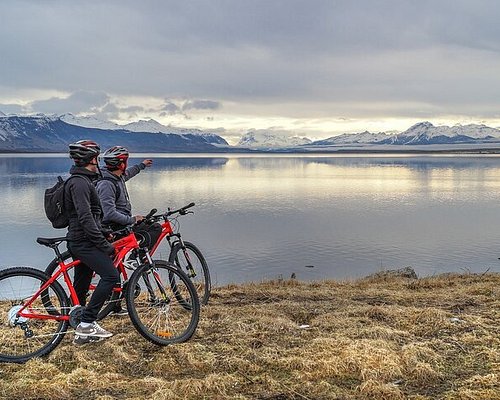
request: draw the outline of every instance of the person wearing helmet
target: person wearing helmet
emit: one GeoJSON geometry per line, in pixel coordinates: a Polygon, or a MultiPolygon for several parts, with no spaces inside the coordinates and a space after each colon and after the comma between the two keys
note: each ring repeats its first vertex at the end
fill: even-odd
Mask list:
{"type": "Polygon", "coordinates": [[[125,182],[137,175],[142,170],[152,165],[152,160],[147,159],[136,165],[127,168],[129,153],[125,147],[121,146],[114,146],[105,151],[102,156],[106,168],[102,173],[102,177],[97,184],[97,189],[103,210],[103,224],[110,226],[113,230],[142,221],[143,216],[139,215],[132,216],[132,208],[125,182]]]}
{"type": "MultiPolygon", "coordinates": [[[[157,224],[148,225],[140,222],[143,220],[143,216],[139,215],[132,216],[132,207],[125,182],[135,176],[141,171],[152,164],[152,160],[146,159],[140,163],[131,167],[127,167],[129,155],[128,150],[122,146],[114,146],[105,151],[102,156],[106,169],[102,172],[102,177],[97,183],[97,190],[103,209],[103,224],[107,226],[113,230],[117,230],[129,225],[135,224],[134,230],[141,244],[148,247],[155,243],[161,232],[161,226],[157,224]]],[[[127,315],[127,312],[118,301],[113,312],[116,315],[127,315]]]]}
{"type": "Polygon", "coordinates": [[[100,153],[100,147],[96,142],[89,140],[81,140],[69,145],[69,154],[74,163],[70,170],[71,177],[65,187],[65,209],[68,213],[69,223],[67,236],[68,242],[68,249],[74,259],[78,259],[82,262],[75,267],[74,286],[80,303],[84,308],[81,317],[81,321],[75,331],[74,344],[82,344],[110,337],[112,333],[99,326],[96,321],[98,313],[111,294],[114,286],[120,282],[118,270],[114,266],[110,256],[114,254],[114,248],[107,240],[102,230],[101,221],[102,212],[99,198],[94,183],[99,177],[98,157],[100,153]],[[87,304],[86,303],[86,295],[94,272],[100,276],[100,280],[87,304]]]}

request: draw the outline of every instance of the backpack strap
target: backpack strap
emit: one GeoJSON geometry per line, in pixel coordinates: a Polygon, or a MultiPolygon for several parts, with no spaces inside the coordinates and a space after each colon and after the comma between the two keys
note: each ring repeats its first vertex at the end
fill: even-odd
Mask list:
{"type": "Polygon", "coordinates": [[[102,181],[109,181],[113,183],[115,187],[115,202],[117,201],[121,194],[121,190],[117,181],[117,180],[110,177],[103,177],[98,180],[98,183],[102,181]]]}

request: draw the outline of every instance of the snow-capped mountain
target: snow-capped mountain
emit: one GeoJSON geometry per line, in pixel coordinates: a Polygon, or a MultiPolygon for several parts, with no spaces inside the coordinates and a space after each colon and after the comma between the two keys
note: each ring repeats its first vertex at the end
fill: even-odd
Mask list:
{"type": "Polygon", "coordinates": [[[195,135],[203,137],[208,142],[215,145],[228,146],[228,144],[223,138],[216,134],[209,132],[205,132],[199,129],[195,129],[175,127],[170,125],[166,126],[153,119],[141,120],[121,126],[119,126],[119,129],[123,129],[135,132],[147,132],[171,134],[184,136],[195,135]]]}
{"type": "Polygon", "coordinates": [[[121,126],[121,128],[129,131],[136,132],[142,132],[165,133],[169,133],[168,128],[160,123],[153,119],[147,120],[141,120],[134,122],[121,126]]]}
{"type": "Polygon", "coordinates": [[[288,131],[272,130],[250,130],[241,138],[237,146],[241,147],[258,148],[280,148],[297,147],[295,146],[310,144],[311,140],[305,137],[291,136],[288,131]]]}
{"type": "Polygon", "coordinates": [[[39,114],[32,116],[20,116],[12,115],[0,117],[0,151],[23,151],[34,152],[38,151],[51,152],[66,152],[68,144],[84,138],[97,141],[103,149],[120,143],[134,152],[197,152],[204,151],[208,152],[217,151],[222,146],[228,146],[227,142],[221,137],[212,133],[205,134],[188,130],[184,134],[170,133],[161,134],[157,132],[139,131],[135,132],[128,130],[117,124],[107,123],[88,117],[79,118],[68,114],[61,116],[39,114]]]}
{"type": "Polygon", "coordinates": [[[343,134],[326,139],[313,142],[312,145],[334,145],[357,144],[374,144],[382,142],[388,139],[390,135],[383,133],[371,133],[367,131],[362,132],[354,134],[343,134]]]}
{"type": "Polygon", "coordinates": [[[408,146],[415,145],[446,144],[463,144],[472,143],[495,142],[500,141],[500,130],[483,125],[471,124],[467,125],[443,126],[435,126],[429,122],[421,122],[400,133],[371,133],[366,131],[361,133],[353,134],[344,134],[326,139],[313,142],[310,146],[331,146],[354,145],[358,146],[367,145],[401,145],[408,146]]]}
{"type": "Polygon", "coordinates": [[[123,128],[119,125],[108,121],[101,120],[91,116],[79,117],[69,113],[60,116],[61,120],[68,124],[78,126],[89,128],[104,129],[114,130],[123,128]]]}
{"type": "Polygon", "coordinates": [[[145,120],[141,120],[123,125],[116,124],[109,121],[101,120],[91,116],[85,117],[77,117],[71,114],[65,114],[61,116],[61,120],[71,125],[79,126],[83,127],[110,130],[123,130],[132,132],[153,133],[159,133],[179,135],[189,137],[189,135],[196,135],[201,137],[208,143],[220,146],[228,146],[228,143],[223,138],[216,134],[202,131],[198,129],[179,128],[179,127],[166,126],[153,119],[145,120]]]}
{"type": "Polygon", "coordinates": [[[435,126],[429,122],[422,122],[414,125],[402,133],[395,135],[386,142],[389,144],[412,145],[420,144],[467,143],[478,141],[494,139],[500,137],[500,130],[488,127],[484,125],[478,125],[472,124],[463,126],[459,125],[450,127],[446,126],[435,126]]]}

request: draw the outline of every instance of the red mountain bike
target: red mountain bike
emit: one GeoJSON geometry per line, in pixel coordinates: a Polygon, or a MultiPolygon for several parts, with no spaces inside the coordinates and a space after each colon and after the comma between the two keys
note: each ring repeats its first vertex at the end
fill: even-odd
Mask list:
{"type": "MultiPolygon", "coordinates": [[[[200,250],[192,243],[183,240],[179,231],[179,224],[178,220],[179,216],[194,213],[188,210],[196,204],[192,203],[177,210],[168,210],[165,214],[154,215],[158,210],[154,209],[145,217],[145,221],[151,223],[162,221],[161,225],[162,229],[161,233],[152,249],[148,251],[153,259],[168,259],[169,262],[175,265],[189,277],[195,287],[201,304],[206,305],[208,302],[211,290],[211,281],[209,269],[206,261],[200,250]]],[[[110,299],[105,303],[98,316],[98,320],[102,319],[116,309],[116,304],[121,301],[121,292],[115,290],[110,299]]],[[[135,257],[128,256],[120,265],[121,270],[122,282],[126,283],[127,279],[127,270],[132,271],[141,263],[137,261],[135,257]]],[[[52,276],[59,267],[59,262],[57,257],[46,267],[45,272],[48,276],[52,276]]],[[[71,255],[67,250],[60,255],[66,263],[73,259],[71,255]]],[[[94,290],[96,284],[94,281],[90,286],[89,291],[94,290]]]]}
{"type": "MultiPolygon", "coordinates": [[[[69,327],[76,327],[81,309],[69,273],[72,268],[79,264],[80,260],[64,261],[58,246],[67,238],[38,238],[37,242],[55,250],[58,267],[50,277],[38,269],[26,267],[13,267],[0,272],[0,362],[25,362],[32,358],[47,355],[61,342],[69,327]]],[[[127,273],[122,260],[132,251],[136,251],[138,266],[127,281],[129,290],[120,288],[114,289],[113,296],[119,296],[124,292],[130,318],[134,326],[143,337],[158,345],[165,345],[186,341],[194,334],[199,319],[200,307],[197,293],[190,279],[174,265],[160,260],[152,261],[148,252],[140,248],[135,235],[129,230],[127,235],[113,243],[116,252],[114,263],[126,281],[127,273]],[[144,258],[148,259],[148,263],[141,263],[144,258]]]]}
{"type": "Polygon", "coordinates": [[[208,302],[211,290],[211,279],[209,269],[206,261],[200,250],[192,243],[183,240],[180,233],[180,224],[178,221],[179,216],[190,214],[194,212],[187,210],[193,207],[196,203],[191,203],[175,211],[169,210],[163,214],[148,216],[144,219],[152,223],[161,221],[162,231],[156,243],[149,252],[154,259],[157,254],[161,259],[167,254],[162,252],[162,245],[166,242],[162,239],[166,239],[168,245],[167,250],[169,254],[168,258],[169,262],[175,265],[181,270],[186,273],[193,283],[197,291],[201,304],[206,305],[208,302]]]}

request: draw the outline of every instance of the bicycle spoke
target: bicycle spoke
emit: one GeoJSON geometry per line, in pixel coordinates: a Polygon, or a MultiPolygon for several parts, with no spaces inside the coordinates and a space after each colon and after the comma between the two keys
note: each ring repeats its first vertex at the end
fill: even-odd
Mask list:
{"type": "Polygon", "coordinates": [[[40,289],[45,281],[44,275],[39,271],[28,268],[13,268],[3,271],[0,275],[0,320],[0,361],[6,361],[23,362],[32,357],[45,354],[52,350],[59,342],[66,331],[67,322],[62,320],[56,320],[56,315],[62,315],[67,307],[65,295],[60,286],[50,285],[43,292],[49,300],[50,308],[43,304],[40,294],[35,299],[31,299],[40,289]],[[32,300],[31,305],[24,307],[27,303],[32,300]],[[52,317],[47,319],[40,318],[39,316],[52,317]]]}
{"type": "MultiPolygon", "coordinates": [[[[176,265],[178,269],[184,272],[192,282],[196,290],[201,303],[203,304],[207,304],[209,299],[211,288],[211,281],[208,266],[200,250],[193,244],[189,242],[184,242],[183,245],[179,242],[173,246],[169,259],[169,261],[176,265]]],[[[175,281],[171,284],[175,286],[175,281]]]]}
{"type": "Polygon", "coordinates": [[[156,261],[154,267],[144,266],[137,270],[131,279],[132,283],[140,282],[141,291],[139,296],[133,296],[129,293],[127,299],[130,315],[134,324],[143,336],[157,344],[167,344],[187,340],[193,333],[197,323],[199,309],[199,305],[195,290],[188,278],[180,274],[174,266],[165,262],[156,261]],[[170,274],[176,274],[177,285],[172,288],[170,274]],[[192,301],[195,306],[194,308],[190,305],[186,306],[186,300],[192,301]],[[178,295],[182,291],[181,297],[178,295]]]}

